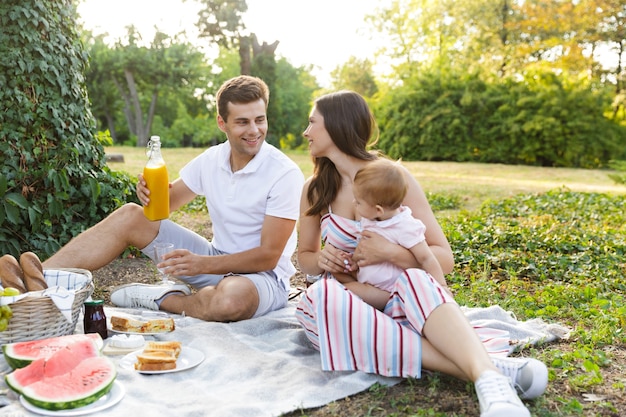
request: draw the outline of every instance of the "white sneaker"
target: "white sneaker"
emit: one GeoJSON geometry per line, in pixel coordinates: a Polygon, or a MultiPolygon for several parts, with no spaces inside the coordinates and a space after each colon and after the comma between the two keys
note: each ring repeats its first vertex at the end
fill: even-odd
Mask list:
{"type": "Polygon", "coordinates": [[[499,369],[501,373],[511,378],[513,384],[516,389],[518,394],[521,399],[532,399],[541,395],[545,392],[548,382],[548,371],[546,365],[540,361],[530,358],[492,357],[491,358],[495,366],[499,369]]]}
{"type": "Polygon", "coordinates": [[[529,411],[518,397],[509,377],[503,375],[495,371],[484,371],[475,384],[475,388],[478,398],[481,412],[480,417],[529,417],[531,416],[529,411]]]}
{"type": "Polygon", "coordinates": [[[180,292],[186,295],[190,295],[192,291],[185,285],[180,284],[168,285],[154,285],[135,283],[137,284],[129,284],[121,286],[112,292],[110,298],[113,305],[125,308],[144,308],[152,310],[159,310],[156,300],[171,292],[180,292]]]}

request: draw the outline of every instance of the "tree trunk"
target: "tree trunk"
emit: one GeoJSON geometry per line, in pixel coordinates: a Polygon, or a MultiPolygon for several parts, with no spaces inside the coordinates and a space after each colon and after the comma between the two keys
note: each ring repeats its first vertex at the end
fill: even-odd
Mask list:
{"type": "Polygon", "coordinates": [[[112,79],[118,89],[124,101],[124,108],[123,112],[129,128],[130,133],[136,135],[137,133],[135,127],[135,123],[133,119],[133,114],[131,110],[131,100],[129,95],[126,91],[118,81],[117,79],[112,79]]]}
{"type": "Polygon", "coordinates": [[[107,127],[109,131],[109,133],[114,143],[118,142],[115,127],[113,114],[110,111],[106,111],[105,117],[106,119],[107,127]]]}
{"type": "Polygon", "coordinates": [[[239,44],[240,66],[240,75],[251,75],[250,37],[246,37],[240,36],[239,39],[239,44]]]}
{"type": "Polygon", "coordinates": [[[136,85],[133,74],[129,69],[125,69],[124,72],[128,88],[131,106],[130,109],[132,111],[137,139],[137,146],[141,147],[146,145],[148,140],[147,136],[148,134],[143,123],[143,114],[140,103],[136,85]]]}
{"type": "Polygon", "coordinates": [[[148,139],[151,129],[151,125],[153,121],[156,105],[158,97],[158,91],[156,88],[153,92],[151,101],[145,126],[143,128],[145,133],[145,137],[142,142],[138,136],[137,142],[137,146],[147,146],[148,139]]]}
{"type": "Polygon", "coordinates": [[[263,54],[266,54],[273,57],[277,48],[279,41],[278,40],[271,44],[264,42],[261,44],[259,44],[255,34],[251,34],[252,43],[253,57],[258,57],[263,54]]]}

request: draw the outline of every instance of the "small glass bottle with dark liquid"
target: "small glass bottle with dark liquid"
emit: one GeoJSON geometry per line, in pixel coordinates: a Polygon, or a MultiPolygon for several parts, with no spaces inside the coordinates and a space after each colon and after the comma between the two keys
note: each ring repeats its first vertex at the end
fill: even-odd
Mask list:
{"type": "Polygon", "coordinates": [[[99,333],[104,340],[108,337],[108,334],[106,318],[103,307],[104,307],[104,300],[93,300],[84,302],[84,333],[99,333]]]}

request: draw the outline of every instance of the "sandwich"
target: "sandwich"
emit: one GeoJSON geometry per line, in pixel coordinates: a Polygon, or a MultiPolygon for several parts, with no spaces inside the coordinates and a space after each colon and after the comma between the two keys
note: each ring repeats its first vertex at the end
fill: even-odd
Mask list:
{"type": "Polygon", "coordinates": [[[148,341],[144,347],[143,353],[162,352],[166,352],[178,358],[182,347],[181,342],[177,341],[148,341]]]}
{"type": "Polygon", "coordinates": [[[139,371],[162,371],[175,369],[177,358],[171,352],[163,351],[155,351],[151,352],[142,352],[137,355],[137,361],[134,365],[134,368],[139,371]]]}
{"type": "Polygon", "coordinates": [[[181,351],[181,342],[177,341],[148,341],[144,347],[143,351],[137,354],[137,361],[134,365],[134,368],[139,371],[162,371],[175,369],[177,359],[181,351]]]}
{"type": "Polygon", "coordinates": [[[126,317],[112,316],[110,321],[112,330],[117,331],[139,333],[156,333],[169,332],[175,330],[174,318],[158,318],[144,321],[126,317]]]}

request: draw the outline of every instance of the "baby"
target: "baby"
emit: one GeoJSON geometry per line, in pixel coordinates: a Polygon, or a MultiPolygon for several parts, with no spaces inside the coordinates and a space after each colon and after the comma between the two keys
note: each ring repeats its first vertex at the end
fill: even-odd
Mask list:
{"type": "MultiPolygon", "coordinates": [[[[413,217],[410,207],[401,205],[407,193],[408,185],[403,168],[397,163],[384,159],[379,159],[369,163],[357,172],[353,185],[354,200],[357,213],[361,218],[361,230],[369,230],[377,233],[393,243],[398,244],[410,250],[423,270],[428,273],[445,288],[447,287],[444,275],[440,265],[425,240],[425,232],[426,228],[422,221],[413,217]]],[[[397,277],[402,273],[403,269],[389,262],[385,262],[359,268],[357,276],[359,282],[368,283],[379,288],[390,292],[397,277]]]]}

